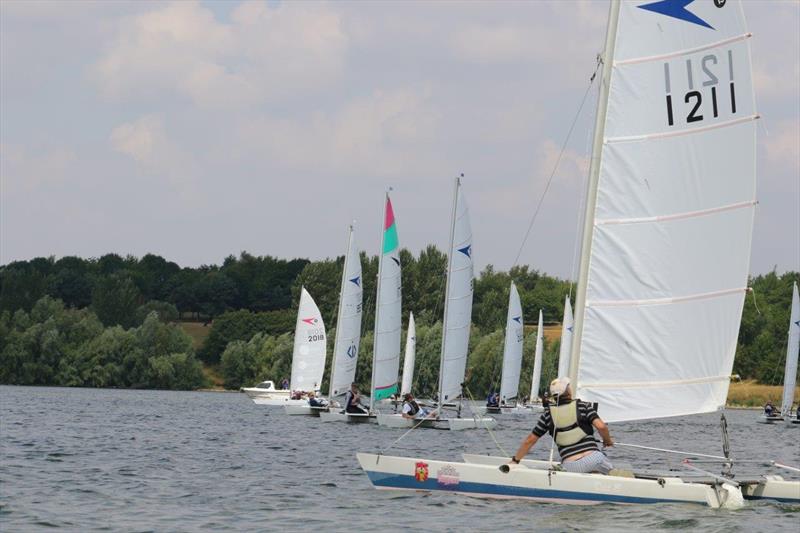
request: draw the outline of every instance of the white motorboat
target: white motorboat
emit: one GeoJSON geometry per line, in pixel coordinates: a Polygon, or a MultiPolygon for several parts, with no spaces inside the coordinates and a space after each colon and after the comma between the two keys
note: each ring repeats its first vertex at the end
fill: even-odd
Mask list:
{"type": "Polygon", "coordinates": [[[254,400],[257,398],[281,400],[289,399],[290,395],[290,391],[288,390],[276,389],[272,381],[267,380],[260,383],[254,387],[244,388],[241,389],[249,398],[254,400]]]}
{"type": "MultiPolygon", "coordinates": [[[[747,284],[755,204],[756,113],[750,62],[749,37],[739,0],[694,3],[690,11],[674,3],[612,0],[605,48],[598,63],[600,89],[586,201],[569,370],[576,397],[598,404],[599,415],[608,423],[717,412],[725,406],[747,284]]],[[[727,470],[702,478],[696,476],[569,473],[548,462],[543,469],[519,465],[491,465],[413,457],[399,457],[358,453],[358,461],[376,488],[445,491],[485,497],[521,498],[564,503],[639,503],[684,502],[719,507],[739,507],[746,497],[800,499],[800,482],[764,477],[753,488],[732,478],[727,470]]],[[[723,460],[732,463],[727,443],[723,460]]]]}

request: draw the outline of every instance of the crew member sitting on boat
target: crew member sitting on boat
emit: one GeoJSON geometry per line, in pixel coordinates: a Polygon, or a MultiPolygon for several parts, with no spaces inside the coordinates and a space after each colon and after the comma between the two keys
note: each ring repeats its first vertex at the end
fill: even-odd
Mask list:
{"type": "Polygon", "coordinates": [[[487,397],[487,404],[486,402],[487,407],[499,407],[499,396],[496,392],[492,391],[491,391],[487,397]]]}
{"type": "Polygon", "coordinates": [[[328,402],[323,398],[317,398],[314,391],[310,391],[308,394],[308,402],[311,407],[328,407],[328,402]]]}
{"type": "Polygon", "coordinates": [[[547,432],[554,437],[561,459],[561,467],[567,472],[585,473],[595,472],[607,474],[613,467],[604,453],[599,450],[593,434],[594,428],[601,434],[605,447],[612,447],[613,443],[607,426],[590,403],[572,399],[569,378],[562,377],[552,381],[550,385],[550,403],[540,417],[537,424],[522,443],[510,462],[518,464],[541,437],[547,432]]]}
{"type": "Polygon", "coordinates": [[[404,402],[402,410],[402,417],[407,419],[424,418],[430,414],[428,410],[420,406],[415,400],[411,393],[406,393],[404,396],[404,402]]]}
{"type": "Polygon", "coordinates": [[[345,399],[345,412],[353,414],[368,414],[368,410],[361,404],[361,398],[359,392],[355,383],[351,383],[351,387],[346,394],[345,399]]]}
{"type": "Polygon", "coordinates": [[[764,412],[765,416],[770,417],[775,416],[775,408],[772,403],[768,401],[764,407],[764,412]]]}

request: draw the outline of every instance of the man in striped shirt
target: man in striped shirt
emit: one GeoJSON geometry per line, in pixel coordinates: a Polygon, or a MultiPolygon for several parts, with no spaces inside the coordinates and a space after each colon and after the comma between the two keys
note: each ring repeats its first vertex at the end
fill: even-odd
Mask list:
{"type": "Polygon", "coordinates": [[[549,433],[555,440],[561,459],[561,466],[565,471],[583,473],[598,472],[606,475],[613,467],[604,453],[600,451],[594,438],[594,428],[601,434],[605,447],[611,447],[613,443],[607,426],[598,415],[595,408],[589,403],[572,399],[569,378],[563,377],[552,381],[550,385],[551,401],[533,429],[520,446],[516,454],[512,457],[511,462],[518,464],[544,433],[549,433]]]}

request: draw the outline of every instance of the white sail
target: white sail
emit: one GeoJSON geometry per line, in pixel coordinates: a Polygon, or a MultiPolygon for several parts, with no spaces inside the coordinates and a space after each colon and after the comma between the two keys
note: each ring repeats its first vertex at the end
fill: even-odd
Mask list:
{"type": "Polygon", "coordinates": [[[561,336],[558,365],[557,377],[569,376],[569,365],[573,334],[574,322],[573,313],[569,295],[565,299],[561,336]]]}
{"type": "Polygon", "coordinates": [[[360,341],[362,314],[362,271],[358,248],[355,243],[354,230],[352,224],[349,229],[347,251],[345,258],[341,283],[340,296],[330,383],[329,396],[332,398],[346,394],[355,377],[360,341]]]}
{"type": "Polygon", "coordinates": [[[508,312],[506,326],[500,394],[500,399],[505,402],[517,398],[522,361],[524,332],[522,310],[520,299],[516,286],[512,281],[510,288],[508,312]]]}
{"type": "Polygon", "coordinates": [[[448,264],[444,320],[440,367],[439,398],[443,401],[452,401],[461,395],[461,387],[465,377],[471,321],[473,290],[472,234],[469,219],[469,212],[462,193],[460,178],[456,178],[450,244],[448,252],[448,264]]]}
{"type": "Polygon", "coordinates": [[[533,371],[531,386],[531,390],[529,398],[529,402],[535,402],[539,397],[539,393],[541,377],[541,371],[544,339],[543,330],[543,319],[542,312],[540,309],[539,314],[535,351],[533,371]]]}
{"type": "Polygon", "coordinates": [[[405,350],[403,370],[401,386],[401,396],[411,392],[413,380],[416,346],[416,340],[415,323],[413,313],[410,313],[405,350]]]}
{"type": "Polygon", "coordinates": [[[796,281],[793,286],[793,294],[790,319],[784,378],[783,398],[781,412],[784,417],[789,415],[794,402],[794,396],[798,364],[798,354],[800,351],[800,298],[798,295],[798,289],[796,281]]]}
{"type": "Polygon", "coordinates": [[[398,392],[398,377],[401,341],[401,268],[399,254],[399,240],[391,201],[387,192],[385,205],[381,253],[379,261],[374,344],[371,400],[372,404],[382,399],[390,397],[398,392]]]}
{"type": "Polygon", "coordinates": [[[295,332],[290,389],[301,391],[318,391],[321,385],[326,362],[326,335],[324,325],[320,311],[309,293],[302,287],[295,332]]]}
{"type": "Polygon", "coordinates": [[[673,416],[721,410],[726,401],[747,281],[755,201],[755,106],[751,75],[749,37],[739,1],[691,2],[662,1],[613,3],[601,80],[604,89],[599,100],[577,297],[571,373],[581,399],[599,403],[599,413],[607,422],[673,416]]]}

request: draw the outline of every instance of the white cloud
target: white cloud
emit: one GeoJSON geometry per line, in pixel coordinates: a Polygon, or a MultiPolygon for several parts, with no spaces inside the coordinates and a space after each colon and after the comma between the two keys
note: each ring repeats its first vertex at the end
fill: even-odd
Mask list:
{"type": "Polygon", "coordinates": [[[114,100],[135,97],[159,98],[166,92],[186,97],[201,107],[229,107],[244,106],[268,99],[293,95],[297,91],[319,91],[340,76],[348,39],[341,29],[339,17],[325,6],[289,2],[272,9],[262,2],[244,2],[233,11],[230,24],[217,21],[213,12],[192,1],[181,1],[123,19],[117,36],[93,68],[93,77],[103,93],[114,100]]]}
{"type": "Polygon", "coordinates": [[[62,183],[68,180],[71,171],[74,167],[77,159],[75,153],[71,148],[60,146],[37,150],[33,150],[17,144],[1,143],[0,148],[0,182],[3,195],[12,194],[29,191],[62,183]]]}

